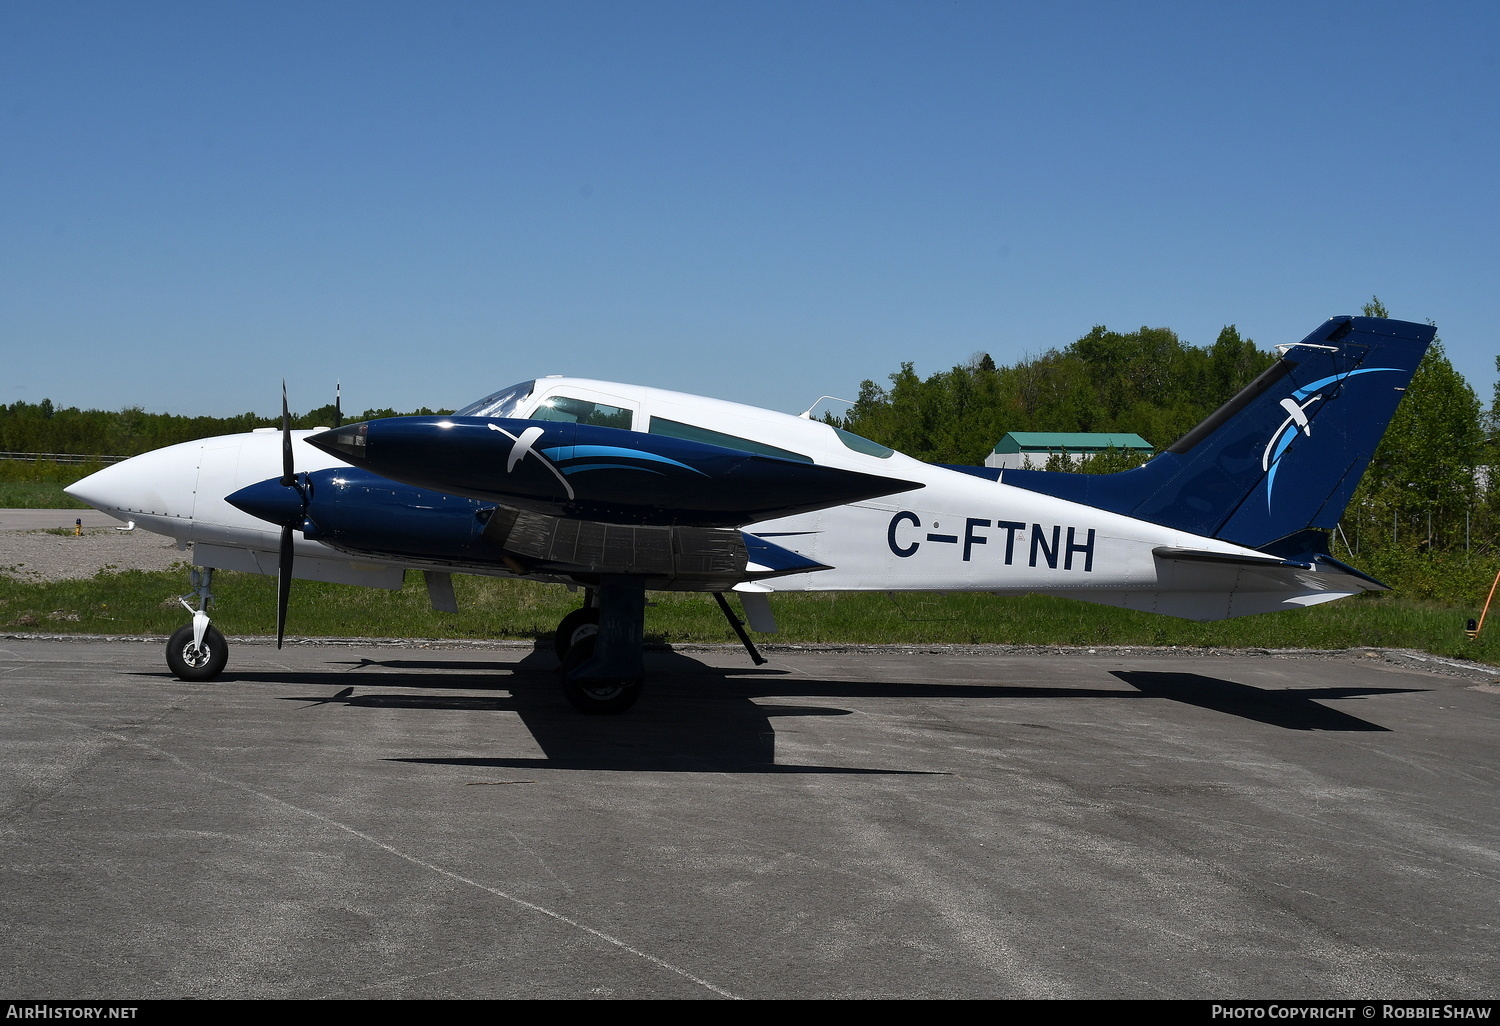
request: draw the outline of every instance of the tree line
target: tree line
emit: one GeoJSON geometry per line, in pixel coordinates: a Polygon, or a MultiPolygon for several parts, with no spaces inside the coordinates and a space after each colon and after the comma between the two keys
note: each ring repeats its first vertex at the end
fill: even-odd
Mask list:
{"type": "MultiPolygon", "coordinates": [[[[50,398],[38,403],[17,402],[0,408],[0,452],[40,453],[114,457],[133,456],[172,444],[266,427],[279,427],[282,419],[249,413],[226,417],[191,417],[146,412],[138,406],[116,411],[55,408],[50,398]]],[[[334,425],[335,407],[331,404],[292,417],[292,427],[300,429],[334,425]]],[[[392,409],[372,409],[343,418],[349,421],[401,415],[392,409]]],[[[422,416],[445,412],[423,408],[411,413],[422,416]]]]}

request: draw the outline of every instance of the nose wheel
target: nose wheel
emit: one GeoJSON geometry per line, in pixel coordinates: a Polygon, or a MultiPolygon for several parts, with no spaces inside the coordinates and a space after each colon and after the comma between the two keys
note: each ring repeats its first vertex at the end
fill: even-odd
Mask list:
{"type": "Polygon", "coordinates": [[[211,680],[221,673],[227,662],[227,641],[219,631],[210,625],[207,609],[214,599],[211,589],[213,568],[194,568],[189,572],[193,591],[179,598],[179,602],[192,614],[193,622],[176,630],[169,640],[166,651],[167,664],[173,675],[182,680],[198,682],[211,680]],[[195,599],[195,604],[190,604],[189,599],[195,599]]]}
{"type": "Polygon", "coordinates": [[[184,681],[198,682],[211,680],[222,672],[227,662],[227,643],[220,631],[210,625],[205,628],[201,641],[195,640],[193,625],[184,625],[171,636],[166,649],[167,664],[173,675],[184,681]]]}

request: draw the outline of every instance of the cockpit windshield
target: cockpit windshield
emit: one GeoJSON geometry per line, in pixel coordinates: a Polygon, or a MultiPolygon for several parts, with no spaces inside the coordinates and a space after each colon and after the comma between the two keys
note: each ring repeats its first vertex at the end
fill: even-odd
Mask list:
{"type": "Polygon", "coordinates": [[[495,392],[457,411],[453,416],[504,418],[512,418],[516,415],[518,408],[533,392],[536,384],[536,380],[529,380],[495,392]]]}

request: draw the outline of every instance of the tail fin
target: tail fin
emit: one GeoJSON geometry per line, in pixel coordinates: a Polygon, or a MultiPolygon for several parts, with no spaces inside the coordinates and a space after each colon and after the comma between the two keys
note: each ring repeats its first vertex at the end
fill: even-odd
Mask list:
{"type": "Polygon", "coordinates": [[[1343,316],[1331,319],[1298,344],[1285,347],[1280,359],[1248,386],[1173,445],[1139,468],[1108,476],[1005,469],[1001,482],[1253,548],[1304,548],[1310,542],[1296,539],[1303,531],[1335,528],[1436,330],[1432,326],[1385,319],[1343,316]]]}

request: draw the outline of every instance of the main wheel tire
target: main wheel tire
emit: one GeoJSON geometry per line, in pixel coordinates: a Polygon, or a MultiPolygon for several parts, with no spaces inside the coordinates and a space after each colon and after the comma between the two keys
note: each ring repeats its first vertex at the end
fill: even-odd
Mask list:
{"type": "Polygon", "coordinates": [[[560,661],[565,660],[571,648],[585,637],[592,637],[598,633],[600,614],[597,607],[589,608],[585,607],[573,611],[563,618],[556,629],[553,638],[555,651],[560,661]]]}
{"type": "Polygon", "coordinates": [[[585,662],[592,655],[595,644],[594,635],[579,637],[571,646],[562,666],[564,694],[577,711],[587,714],[616,714],[625,712],[635,704],[643,690],[643,677],[613,680],[593,680],[582,682],[569,679],[568,673],[585,662]]]}
{"type": "Polygon", "coordinates": [[[167,663],[173,674],[181,680],[199,682],[213,679],[221,673],[227,663],[227,642],[221,633],[210,625],[205,630],[201,647],[194,646],[193,629],[191,625],[185,625],[174,632],[167,645],[166,652],[167,663]]]}

